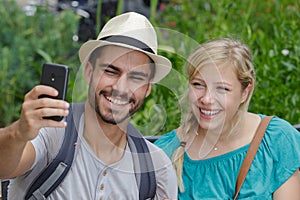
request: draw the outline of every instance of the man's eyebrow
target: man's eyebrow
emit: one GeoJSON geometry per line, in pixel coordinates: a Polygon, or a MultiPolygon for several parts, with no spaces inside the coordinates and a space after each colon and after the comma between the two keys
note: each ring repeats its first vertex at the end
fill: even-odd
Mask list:
{"type": "Polygon", "coordinates": [[[110,68],[117,71],[121,71],[120,68],[117,67],[111,64],[102,63],[98,65],[100,66],[98,67],[103,68],[110,68]]]}
{"type": "Polygon", "coordinates": [[[149,74],[144,72],[136,71],[130,71],[130,73],[128,74],[136,76],[141,76],[147,78],[149,77],[149,74]]]}
{"type": "MultiPolygon", "coordinates": [[[[139,71],[137,71],[133,69],[134,70],[132,70],[128,73],[131,75],[138,76],[142,76],[146,78],[150,77],[149,76],[149,74],[145,72],[139,71]]],[[[121,69],[120,68],[116,66],[111,64],[102,63],[98,65],[100,66],[98,67],[103,68],[110,68],[116,71],[121,71],[121,69]]]]}

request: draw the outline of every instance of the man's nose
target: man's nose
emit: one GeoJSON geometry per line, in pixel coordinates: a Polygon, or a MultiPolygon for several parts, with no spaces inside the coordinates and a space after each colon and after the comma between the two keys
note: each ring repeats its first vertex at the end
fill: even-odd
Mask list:
{"type": "Polygon", "coordinates": [[[112,87],[114,90],[119,92],[120,93],[127,93],[129,90],[129,82],[127,77],[125,73],[124,75],[121,76],[117,79],[116,80],[112,87]]]}

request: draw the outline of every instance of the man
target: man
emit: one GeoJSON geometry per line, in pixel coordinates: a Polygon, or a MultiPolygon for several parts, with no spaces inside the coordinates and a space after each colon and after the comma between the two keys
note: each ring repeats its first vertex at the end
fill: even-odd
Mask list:
{"type": "MultiPolygon", "coordinates": [[[[169,60],[157,54],[157,47],[156,34],[150,22],[142,15],[131,12],[114,17],[104,26],[97,39],[86,42],[79,50],[79,57],[85,69],[84,76],[86,81],[89,85],[88,96],[84,106],[84,112],[80,117],[74,161],[69,172],[60,185],[50,195],[48,199],[139,199],[139,189],[135,173],[132,151],[128,144],[128,134],[126,130],[131,116],[139,109],[146,97],[150,94],[151,84],[160,80],[168,74],[171,69],[171,64],[169,60]]],[[[48,116],[68,116],[69,103],[59,100],[44,98],[37,98],[42,94],[56,97],[57,91],[50,87],[39,85],[26,94],[23,105],[20,119],[8,127],[1,130],[0,135],[0,178],[16,178],[11,181],[9,192],[9,199],[23,199],[27,189],[37,175],[56,155],[62,142],[66,125],[65,121],[58,122],[42,118],[48,116]]],[[[177,199],[176,177],[170,161],[162,151],[147,141],[148,148],[151,154],[156,176],[156,192],[155,199],[177,199]]]]}

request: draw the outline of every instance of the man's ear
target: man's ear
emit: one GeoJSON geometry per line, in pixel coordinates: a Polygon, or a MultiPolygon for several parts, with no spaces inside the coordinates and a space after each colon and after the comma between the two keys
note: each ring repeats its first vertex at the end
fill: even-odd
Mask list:
{"type": "Polygon", "coordinates": [[[152,84],[153,83],[149,82],[148,86],[145,97],[148,97],[150,95],[152,88],[152,84]]]}
{"type": "Polygon", "coordinates": [[[93,72],[93,68],[92,64],[88,61],[85,65],[84,75],[85,77],[85,81],[89,84],[92,77],[93,72]]]}

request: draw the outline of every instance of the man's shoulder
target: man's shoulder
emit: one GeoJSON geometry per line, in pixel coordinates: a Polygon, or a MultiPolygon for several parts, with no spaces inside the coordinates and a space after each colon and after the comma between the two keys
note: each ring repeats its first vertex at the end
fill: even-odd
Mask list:
{"type": "Polygon", "coordinates": [[[160,199],[167,194],[167,196],[171,199],[177,199],[177,181],[176,174],[171,161],[169,157],[167,156],[163,150],[151,142],[147,140],[146,142],[149,148],[151,155],[153,163],[156,176],[157,186],[158,184],[157,193],[160,199]]]}
{"type": "Polygon", "coordinates": [[[152,158],[155,169],[162,168],[163,168],[170,165],[171,164],[171,160],[169,158],[162,149],[155,145],[151,142],[145,139],[149,149],[150,155],[151,153],[151,158],[152,158]]]}

